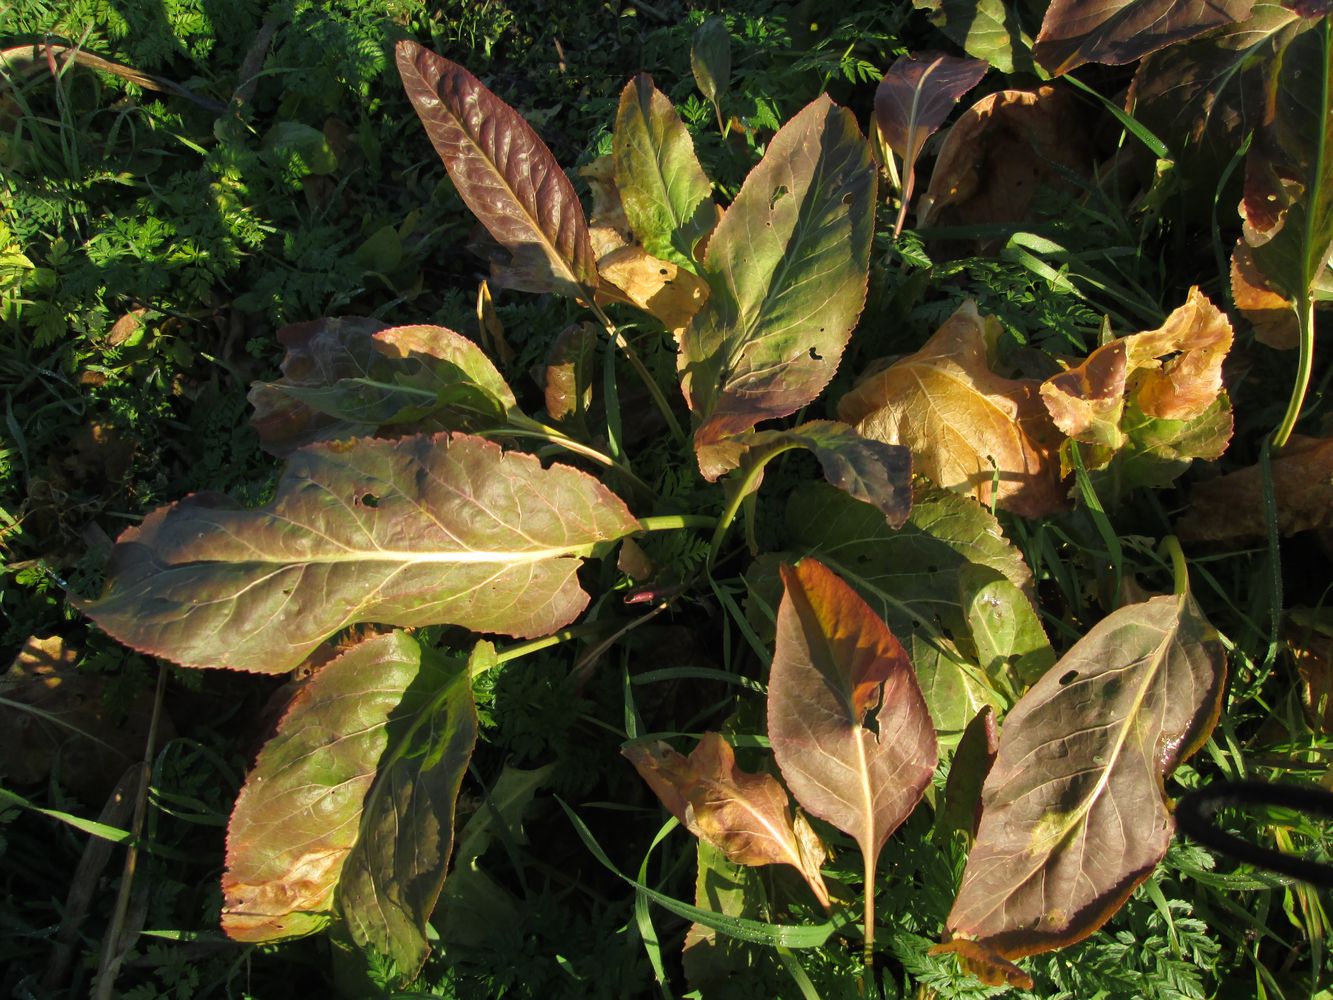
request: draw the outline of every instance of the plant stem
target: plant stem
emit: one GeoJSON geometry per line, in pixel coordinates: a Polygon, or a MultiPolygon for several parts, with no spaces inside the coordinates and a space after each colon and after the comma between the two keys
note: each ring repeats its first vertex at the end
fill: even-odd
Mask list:
{"type": "Polygon", "coordinates": [[[1189,588],[1188,571],[1186,559],[1182,549],[1177,539],[1173,534],[1164,538],[1160,545],[1160,551],[1171,559],[1173,575],[1173,593],[1177,596],[1183,596],[1188,593],[1189,588]]]}
{"type": "Polygon", "coordinates": [[[727,505],[717,522],[710,546],[706,569],[710,572],[716,562],[717,555],[725,535],[746,497],[753,493],[757,481],[769,461],[781,453],[800,447],[796,442],[775,449],[748,469],[744,469],[728,499],[727,505]]]}
{"type": "Polygon", "coordinates": [[[1297,308],[1299,331],[1299,353],[1296,379],[1286,412],[1272,439],[1273,447],[1280,448],[1286,444],[1299,418],[1311,378],[1314,348],[1314,298],[1307,291],[1304,302],[1297,308]]]}
{"type": "Polygon", "coordinates": [[[509,414],[510,425],[503,430],[507,433],[546,440],[575,454],[580,455],[617,472],[645,499],[653,499],[656,495],[652,488],[640,478],[625,464],[567,435],[555,428],[521,414],[509,414]]]}
{"type": "Polygon", "coordinates": [[[872,979],[875,921],[875,890],[874,883],[875,877],[876,857],[867,850],[864,854],[865,862],[864,905],[864,935],[863,966],[866,974],[871,974],[872,979]]]}
{"type": "Polygon", "coordinates": [[[584,622],[540,638],[516,644],[496,653],[493,664],[498,665],[562,643],[574,639],[594,635],[608,630],[608,626],[615,623],[591,622],[584,622]]]}
{"type": "Polygon", "coordinates": [[[683,444],[687,442],[687,438],[661,388],[618,328],[601,307],[593,299],[592,294],[588,293],[587,300],[593,313],[603,325],[609,335],[630,363],[643,382],[677,442],[683,444]]]}
{"type": "Polygon", "coordinates": [[[713,528],[718,523],[718,519],[707,515],[656,515],[639,519],[641,530],[647,532],[666,530],[677,530],[693,528],[713,528]]]}

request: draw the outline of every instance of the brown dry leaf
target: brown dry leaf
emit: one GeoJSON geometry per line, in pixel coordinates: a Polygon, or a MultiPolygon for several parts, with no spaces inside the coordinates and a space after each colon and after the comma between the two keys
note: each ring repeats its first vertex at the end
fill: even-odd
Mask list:
{"type": "Polygon", "coordinates": [[[589,232],[594,254],[598,259],[634,241],[615,180],[612,154],[605,154],[577,170],[577,174],[588,182],[592,198],[592,209],[589,224],[589,232]]]}
{"type": "Polygon", "coordinates": [[[1295,663],[1300,681],[1299,691],[1306,717],[1312,729],[1326,734],[1333,733],[1333,636],[1298,628],[1290,630],[1286,645],[1295,663]]]}
{"type": "Polygon", "coordinates": [[[1267,281],[1254,263],[1252,250],[1244,240],[1238,240],[1231,262],[1230,270],[1232,294],[1237,308],[1253,326],[1257,341],[1275,349],[1292,350],[1298,346],[1299,322],[1291,304],[1287,299],[1269,288],[1267,281]]]}
{"type": "Polygon", "coordinates": [[[1092,158],[1085,116],[1070,96],[1048,85],[1033,91],[1008,90],[989,95],[965,111],[949,131],[940,150],[927,191],[919,207],[919,224],[977,224],[1022,222],[1030,218],[1033,198],[1066,186],[1061,170],[1085,173],[1092,158]]]}
{"type": "Polygon", "coordinates": [[[929,954],[957,954],[964,969],[986,985],[1002,987],[1011,986],[1027,990],[1033,989],[1034,981],[1029,974],[991,949],[978,942],[963,938],[959,938],[929,948],[929,954]]]}
{"type": "MultiPolygon", "coordinates": [[[[1293,435],[1285,448],[1271,460],[1271,471],[1276,507],[1277,528],[1282,535],[1290,535],[1303,530],[1333,528],[1333,439],[1293,435]]],[[[1244,468],[1195,487],[1190,508],[1178,522],[1177,529],[1182,541],[1230,541],[1264,538],[1267,532],[1264,511],[1263,476],[1259,464],[1244,468]]]]}
{"type": "Polygon", "coordinates": [[[504,328],[497,311],[487,282],[484,280],[479,283],[476,310],[480,339],[483,346],[488,349],[504,364],[509,364],[516,354],[506,339],[504,328]]]}
{"type": "Polygon", "coordinates": [[[709,287],[703,279],[672,262],[653,257],[640,246],[623,246],[600,258],[598,264],[601,281],[598,291],[599,302],[611,301],[631,304],[655,317],[677,337],[707,300],[709,287]]]}
{"type": "Polygon", "coordinates": [[[908,356],[862,382],[839,403],[838,415],[869,439],[908,446],[913,455],[915,469],[942,487],[975,496],[983,505],[995,504],[1022,516],[1041,516],[1066,508],[1055,451],[1059,437],[1040,399],[1037,379],[1008,380],[989,368],[988,345],[999,332],[998,320],[982,317],[971,300],[959,308],[917,353],[908,356]],[[998,495],[991,495],[998,477],[998,495]]]}
{"type": "Polygon", "coordinates": [[[119,318],[112,326],[108,332],[107,342],[112,346],[120,346],[130,339],[144,324],[144,318],[149,310],[145,306],[130,311],[119,318]]]}

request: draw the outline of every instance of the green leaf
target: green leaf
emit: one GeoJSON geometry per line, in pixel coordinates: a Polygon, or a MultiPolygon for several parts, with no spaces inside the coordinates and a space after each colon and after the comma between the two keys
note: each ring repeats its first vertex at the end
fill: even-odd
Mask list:
{"type": "Polygon", "coordinates": [[[1086,63],[1125,64],[1173,44],[1193,37],[1213,28],[1243,19],[1249,12],[1254,0],[1216,0],[1207,4],[1183,3],[1178,0],[1054,0],[1047,9],[1034,49],[1035,60],[1054,75],[1064,74],[1086,63]]]}
{"type": "Polygon", "coordinates": [[[691,70],[699,90],[710,103],[717,107],[729,86],[731,71],[731,54],[730,39],[725,18],[721,16],[714,16],[704,21],[695,32],[692,41],[690,55],[691,70]]]}
{"type": "Polygon", "coordinates": [[[761,163],[752,171],[710,238],[702,270],[712,292],[683,337],[679,359],[683,392],[698,422],[694,441],[703,474],[712,481],[734,464],[726,453],[726,440],[765,419],[786,416],[817,397],[833,375],[864,303],[875,205],[876,174],[867,143],[851,113],[822,96],[802,110],[773,137],[761,163]]]}
{"type": "Polygon", "coordinates": [[[768,737],[784,779],[803,808],[853,837],[864,856],[867,955],[873,943],[873,902],[877,858],[888,838],[917,806],[938,762],[935,729],[905,650],[883,621],[851,587],[815,559],[806,558],[794,568],[781,567],[785,591],[779,610],[768,697],[768,737]]]}
{"type": "Polygon", "coordinates": [[[323,132],[308,125],[293,121],[279,121],[265,134],[262,149],[269,158],[301,175],[307,174],[324,175],[332,174],[337,168],[337,157],[323,132]]]}
{"type": "MultiPolygon", "coordinates": [[[[465,758],[470,752],[475,726],[465,664],[435,659],[405,633],[395,632],[364,641],[319,669],[293,699],[273,738],[265,745],[237,800],[229,823],[222,926],[229,936],[241,941],[264,942],[313,933],[331,921],[339,884],[361,840],[374,831],[384,790],[394,789],[421,804],[420,794],[435,795],[442,813],[429,821],[449,824],[458,783],[439,785],[438,774],[425,773],[428,757],[405,760],[403,741],[424,728],[465,758]],[[466,710],[441,716],[442,702],[454,707],[466,701],[466,710]]],[[[450,831],[437,830],[434,844],[421,841],[416,878],[443,879],[450,831]]]]}
{"type": "Polygon", "coordinates": [[[250,511],[219,494],[199,494],[153,512],[117,540],[103,597],[79,605],[108,632],[129,646],[190,666],[209,666],[277,673],[295,668],[327,636],[358,621],[411,626],[446,623],[524,637],[548,634],[576,618],[589,601],[576,580],[581,555],[638,529],[638,523],[616,496],[583,472],[559,465],[544,470],[533,456],[502,452],[498,445],[471,436],[442,434],[385,441],[369,439],[309,446],[291,455],[272,503],[250,511]]]}
{"type": "MultiPolygon", "coordinates": [[[[705,840],[697,841],[697,872],[695,886],[695,906],[733,919],[760,912],[765,896],[759,874],[752,868],[732,863],[723,852],[705,840]]],[[[744,943],[723,935],[699,923],[693,923],[687,932],[681,958],[685,974],[691,985],[699,989],[724,988],[733,977],[754,975],[755,952],[744,943]]]]}
{"type": "Polygon", "coordinates": [[[960,600],[976,650],[978,663],[990,678],[1011,692],[1017,693],[1034,683],[1054,664],[1056,657],[1034,606],[1013,582],[991,567],[968,564],[959,571],[960,600]]]}
{"type": "Polygon", "coordinates": [[[1219,716],[1226,666],[1221,641],[1187,593],[1121,607],[1094,627],[1010,710],[1002,729],[996,761],[984,785],[981,822],[947,926],[951,936],[969,940],[989,956],[1007,960],[1067,946],[1091,934],[1111,916],[1164,857],[1174,828],[1163,788],[1164,778],[1205,742],[1219,716]]]}
{"type": "Polygon", "coordinates": [[[512,259],[503,272],[508,285],[530,291],[554,291],[570,297],[584,297],[597,286],[596,266],[583,209],[572,185],[549,150],[526,121],[467,70],[407,39],[396,46],[397,63],[407,94],[462,199],[512,259]]]}
{"type": "MultiPolygon", "coordinates": [[[[429,697],[403,732],[391,733],[390,753],[379,764],[374,782],[363,806],[358,839],[346,859],[337,892],[338,906],[355,943],[392,958],[405,982],[416,978],[430,951],[425,930],[443,886],[454,837],[454,817],[458,794],[474,748],[478,725],[471,684],[471,663],[451,660],[440,667],[424,658],[421,674],[430,676],[429,697]]],[[[471,659],[494,657],[493,646],[482,641],[471,659]]],[[[402,709],[415,699],[405,698],[402,709]]]]}
{"type": "Polygon", "coordinates": [[[928,12],[928,19],[952,41],[973,57],[984,60],[1003,73],[1031,73],[1034,69],[1031,57],[1032,40],[1022,29],[1016,9],[1001,0],[913,0],[914,8],[928,12]]]}
{"type": "Polygon", "coordinates": [[[695,273],[698,269],[693,253],[695,245],[713,228],[717,217],[710,183],[696,157],[690,136],[670,100],[654,86],[651,76],[641,73],[623,89],[613,135],[612,153],[616,183],[624,213],[635,236],[650,255],[673,262],[695,273]]]}
{"type": "Polygon", "coordinates": [[[372,320],[331,318],[285,327],[278,334],[287,349],[282,380],[253,384],[248,397],[255,409],[252,421],[266,450],[283,458],[303,444],[367,434],[402,434],[419,431],[482,430],[504,426],[511,415],[517,413],[517,402],[507,383],[477,345],[447,328],[421,325],[386,328],[372,320]]]}

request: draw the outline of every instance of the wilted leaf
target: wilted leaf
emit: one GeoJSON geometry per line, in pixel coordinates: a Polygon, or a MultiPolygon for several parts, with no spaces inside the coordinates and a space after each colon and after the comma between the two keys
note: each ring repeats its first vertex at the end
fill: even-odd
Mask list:
{"type": "Polygon", "coordinates": [[[1137,68],[1126,104],[1136,118],[1168,145],[1179,167],[1178,176],[1211,204],[1222,172],[1248,134],[1263,120],[1263,75],[1300,22],[1296,13],[1279,3],[1255,2],[1248,18],[1146,57],[1137,68]]]}
{"type": "Polygon", "coordinates": [[[941,487],[973,495],[980,501],[1032,518],[1064,509],[1065,501],[1054,453],[1056,433],[1038,395],[1035,379],[1013,380],[999,376],[989,369],[988,348],[999,333],[999,321],[981,317],[971,300],[959,308],[921,349],[866,379],[839,402],[838,415],[866,437],[911,448],[915,469],[941,487]]]}
{"type": "MultiPolygon", "coordinates": [[[[816,560],[807,557],[795,568],[781,567],[785,593],[778,612],[776,646],[770,674],[768,705],[768,732],[774,755],[791,792],[808,812],[828,822],[855,839],[864,857],[867,922],[872,913],[876,862],[883,845],[919,802],[937,763],[936,733],[907,654],[888,628],[854,590],[816,560]]],[[[873,926],[866,927],[867,949],[873,943],[873,926]]]]}
{"type": "Polygon", "coordinates": [[[384,441],[370,439],[311,446],[292,454],[270,505],[248,511],[220,494],[198,494],[153,512],[118,539],[103,598],[79,604],[104,629],[127,645],[190,666],[209,666],[277,673],[293,668],[327,636],[357,621],[412,626],[452,622],[477,631],[524,636],[546,635],[577,617],[588,601],[575,576],[582,559],[593,547],[637,530],[638,524],[619,499],[586,474],[558,464],[544,470],[536,459],[463,434],[384,441]]]}
{"type": "Polygon", "coordinates": [[[1047,9],[1034,49],[1036,61],[1054,75],[1062,75],[1088,62],[1119,65],[1131,62],[1157,50],[1200,34],[1212,28],[1242,19],[1248,14],[1254,0],[1189,0],[1054,0],[1047,9]]]}
{"type": "Polygon", "coordinates": [[[947,925],[949,937],[971,940],[981,952],[1003,961],[1067,946],[1093,933],[1118,909],[1165,855],[1174,827],[1163,789],[1164,778],[1204,743],[1218,718],[1226,665],[1220,640],[1187,593],[1122,607],[1096,625],[1023,698],[1005,717],[996,760],[984,785],[981,823],[947,925]]]}
{"type": "Polygon", "coordinates": [[[1252,260],[1270,288],[1305,309],[1316,281],[1322,276],[1333,251],[1333,148],[1333,37],[1327,17],[1288,42],[1266,86],[1265,119],[1246,160],[1245,195],[1242,204],[1245,242],[1251,247],[1252,260]]]}
{"type": "MultiPolygon", "coordinates": [[[[229,823],[222,926],[229,936],[241,941],[264,942],[313,933],[329,923],[349,855],[373,828],[364,825],[364,809],[378,780],[404,796],[440,794],[441,815],[430,820],[450,823],[457,782],[438,782],[440,772],[422,757],[392,763],[385,757],[403,753],[410,733],[418,725],[446,740],[455,738],[465,766],[475,728],[466,664],[435,660],[405,633],[395,632],[365,641],[322,667],[299,693],[279,725],[277,734],[265,745],[238,798],[229,823]],[[441,702],[452,704],[466,702],[465,710],[440,716],[441,702]],[[437,728],[447,717],[458,727],[453,733],[437,728]]],[[[419,844],[421,870],[444,875],[451,829],[419,844]]],[[[422,924],[430,910],[419,913],[422,924]]]]}
{"type": "Polygon", "coordinates": [[[524,119],[464,68],[406,39],[396,45],[397,63],[407,94],[464,202],[513,259],[507,271],[509,285],[531,291],[553,291],[580,298],[596,286],[596,267],[583,210],[572,185],[546,146],[524,119]]]}
{"type": "Polygon", "coordinates": [[[1127,405],[1122,421],[1127,440],[1110,467],[1103,473],[1093,473],[1093,480],[1099,494],[1110,502],[1139,486],[1162,488],[1174,482],[1195,459],[1214,460],[1224,453],[1232,437],[1234,421],[1229,398],[1223,393],[1214,405],[1197,418],[1185,421],[1153,418],[1142,413],[1134,402],[1127,405]]]}
{"type": "Polygon", "coordinates": [[[995,711],[987,705],[966,725],[950,763],[943,798],[937,813],[934,835],[938,842],[946,844],[955,832],[962,832],[970,845],[975,836],[981,815],[981,794],[983,785],[996,757],[998,742],[995,711]]]}
{"type": "Polygon", "coordinates": [[[687,759],[662,741],[624,744],[622,752],[669,810],[691,833],[721,849],[731,862],[751,866],[786,863],[800,871],[823,906],[828,909],[829,899],[819,868],[824,859],[822,847],[813,855],[808,842],[799,837],[790,813],[788,794],[771,774],[751,774],[737,768],[732,748],[719,733],[707,732],[687,759]]]}
{"type": "Polygon", "coordinates": [[[982,670],[959,652],[957,641],[975,648],[963,601],[963,574],[972,564],[999,572],[1032,604],[1031,573],[1019,552],[1005,538],[995,518],[973,500],[942,491],[917,497],[906,525],[894,531],[874,509],[832,489],[812,484],[796,489],[788,503],[787,526],[797,552],[813,553],[836,569],[886,621],[906,645],[932,717],[940,732],[960,732],[983,706],[1006,707],[982,670]]]}
{"type": "Polygon", "coordinates": [[[1075,441],[1094,446],[1086,462],[1092,468],[1103,468],[1129,439],[1125,424],[1133,425],[1134,418],[1188,423],[1206,415],[1225,394],[1222,388],[1222,365],[1234,337],[1227,317],[1195,287],[1190,288],[1186,303],[1171,313],[1161,328],[1119,338],[1097,349],[1080,365],[1047,379],[1041,386],[1041,397],[1058,429],[1075,441]],[[1126,406],[1134,412],[1126,421],[1126,406]]]}
{"type": "Polygon", "coordinates": [[[937,157],[929,187],[918,208],[918,223],[976,225],[1023,222],[1032,219],[1034,198],[1048,201],[1051,194],[1069,189],[1064,173],[1086,173],[1093,159],[1087,128],[1088,116],[1067,93],[1046,85],[1034,91],[1008,90],[988,95],[966,110],[948,131],[937,157]]]}
{"type": "Polygon", "coordinates": [[[1237,243],[1231,258],[1230,277],[1233,301],[1236,307],[1253,326],[1256,340],[1274,349],[1289,350],[1297,348],[1299,340],[1299,322],[1292,304],[1288,299],[1269,288],[1266,278],[1260,273],[1254,263],[1251,248],[1241,239],[1237,243]]]}
{"type": "Polygon", "coordinates": [[[577,174],[588,182],[592,198],[592,212],[589,224],[590,239],[595,257],[600,260],[605,255],[630,243],[633,238],[615,178],[613,156],[606,153],[578,169],[577,174]]]}
{"type": "Polygon", "coordinates": [[[476,312],[480,339],[500,360],[502,364],[509,364],[514,359],[514,352],[507,340],[503,324],[498,315],[487,281],[483,280],[478,285],[476,312]]]}
{"type": "MultiPolygon", "coordinates": [[[[740,458],[740,466],[744,469],[764,465],[775,456],[793,448],[803,448],[811,451],[819,462],[828,482],[857,500],[870,504],[883,513],[889,525],[898,528],[907,519],[911,506],[911,456],[906,448],[867,439],[845,424],[834,421],[810,421],[789,430],[763,431],[742,439],[748,448],[740,458]]],[[[738,477],[740,489],[745,477],[738,477]]]]}
{"type": "Polygon", "coordinates": [[[730,39],[725,18],[721,16],[714,16],[705,20],[694,33],[690,54],[691,69],[698,88],[705,98],[716,107],[729,87],[731,71],[731,58],[730,39]]]}
{"type": "Polygon", "coordinates": [[[707,300],[708,285],[695,274],[671,261],[658,259],[637,246],[626,246],[613,251],[599,260],[598,267],[602,281],[599,287],[598,301],[617,301],[636,306],[654,317],[678,337],[707,300]]]}
{"type": "Polygon", "coordinates": [[[595,358],[601,342],[601,334],[592,323],[582,323],[569,326],[558,335],[548,354],[544,375],[545,405],[550,418],[558,422],[581,421],[591,405],[592,399],[591,383],[595,358]]]}
{"type": "Polygon", "coordinates": [[[698,421],[694,442],[704,476],[712,481],[731,466],[709,454],[711,449],[762,420],[786,416],[816,398],[833,375],[864,303],[875,205],[876,174],[867,143],[849,111],[836,107],[825,95],[808,105],[776,134],[710,238],[702,272],[711,287],[709,299],[684,335],[679,358],[683,393],[698,421]]]}
{"type": "Polygon", "coordinates": [[[456,801],[476,740],[478,723],[471,683],[477,660],[494,662],[494,648],[484,642],[478,643],[470,662],[455,661],[439,666],[423,655],[419,676],[429,679],[430,689],[417,700],[409,687],[396,714],[417,710],[410,723],[397,722],[390,714],[388,753],[377,763],[374,781],[362,805],[358,838],[345,859],[337,893],[339,908],[353,940],[360,946],[392,958],[404,982],[415,979],[430,951],[426,928],[443,886],[453,844],[456,801]]]}
{"type": "Polygon", "coordinates": [[[651,76],[641,73],[623,89],[613,135],[613,158],[616,184],[630,228],[649,254],[695,272],[694,247],[711,230],[717,218],[710,183],[696,157],[690,136],[670,100],[654,86],[651,76]]]}
{"type": "Polygon", "coordinates": [[[878,85],[875,96],[875,116],[881,135],[903,162],[902,199],[905,210],[913,195],[915,182],[915,163],[926,141],[942,124],[962,96],[979,82],[990,67],[980,60],[959,58],[933,52],[900,57],[892,64],[878,85]]]}
{"type": "Polygon", "coordinates": [[[1033,72],[1031,54],[1032,40],[1023,30],[1014,8],[1003,0],[913,0],[914,8],[928,12],[928,19],[952,41],[963,48],[971,56],[985,60],[1004,74],[1033,72]]]}
{"type": "MultiPolygon", "coordinates": [[[[1286,447],[1271,459],[1271,472],[1278,531],[1284,536],[1302,531],[1333,527],[1333,439],[1293,436],[1286,447]]],[[[1181,540],[1214,542],[1264,538],[1267,534],[1262,469],[1257,464],[1194,486],[1190,508],[1181,518],[1178,527],[1181,540]]]]}

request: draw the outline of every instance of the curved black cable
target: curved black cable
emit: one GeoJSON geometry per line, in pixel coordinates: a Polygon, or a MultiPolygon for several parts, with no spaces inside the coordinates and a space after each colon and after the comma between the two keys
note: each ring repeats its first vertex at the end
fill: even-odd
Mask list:
{"type": "Polygon", "coordinates": [[[1176,804],[1175,815],[1179,829],[1195,841],[1229,857],[1324,888],[1333,888],[1333,864],[1309,860],[1258,845],[1217,828],[1212,821],[1221,808],[1267,805],[1281,807],[1333,819],[1333,794],[1319,787],[1252,780],[1214,782],[1187,794],[1176,804]]]}

